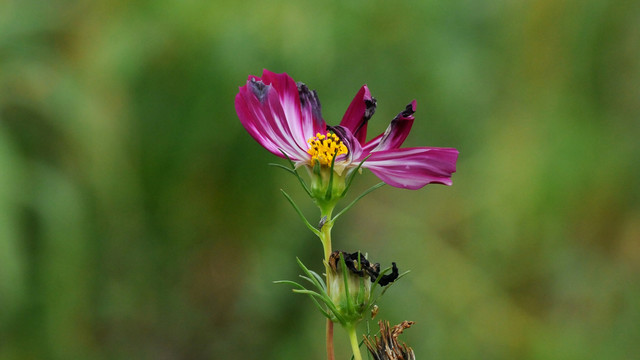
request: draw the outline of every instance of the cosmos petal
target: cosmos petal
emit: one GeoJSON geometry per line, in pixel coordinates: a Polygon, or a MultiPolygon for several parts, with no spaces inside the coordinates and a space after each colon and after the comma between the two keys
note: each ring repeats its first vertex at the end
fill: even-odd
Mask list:
{"type": "Polygon", "coordinates": [[[416,110],[416,102],[414,99],[409,105],[392,120],[390,124],[382,136],[367,144],[369,146],[377,141],[378,142],[376,146],[372,151],[379,151],[399,148],[408,136],[414,121],[414,114],[416,110]]]}
{"type": "Polygon", "coordinates": [[[453,148],[432,148],[426,147],[400,148],[410,132],[414,119],[413,115],[416,109],[416,100],[412,101],[408,106],[393,119],[384,133],[365,143],[367,123],[375,111],[376,102],[365,85],[360,89],[348,108],[339,126],[328,128],[322,117],[320,102],[316,93],[302,83],[297,83],[285,73],[279,74],[264,70],[262,77],[250,76],[246,84],[240,88],[235,100],[235,107],[241,122],[252,137],[270,152],[280,157],[288,157],[298,166],[312,164],[308,141],[316,137],[318,133],[323,135],[330,131],[337,135],[348,151],[336,158],[334,170],[340,176],[345,169],[355,167],[365,159],[363,167],[368,168],[387,184],[401,188],[418,189],[430,183],[437,183],[451,185],[451,176],[456,170],[458,151],[453,148]]]}
{"type": "Polygon", "coordinates": [[[369,169],[384,182],[394,187],[410,189],[418,189],[430,183],[437,183],[447,185],[452,185],[451,176],[456,170],[456,163],[458,155],[458,150],[451,148],[440,148],[419,147],[415,148],[403,148],[372,152],[370,157],[362,166],[369,169]]]}
{"type": "Polygon", "coordinates": [[[250,135],[261,145],[274,154],[280,157],[284,157],[280,150],[284,151],[294,161],[304,159],[306,152],[300,143],[305,143],[301,134],[295,135],[291,130],[279,97],[272,85],[265,84],[252,78],[248,81],[246,85],[240,88],[235,100],[236,111],[241,122],[250,135]]]}
{"type": "Polygon", "coordinates": [[[369,120],[375,112],[376,108],[376,100],[372,98],[369,90],[367,86],[363,85],[354,98],[346,111],[340,124],[342,126],[348,128],[358,141],[360,144],[364,144],[366,140],[367,124],[369,120]]]}
{"type": "Polygon", "coordinates": [[[268,150],[279,157],[284,157],[280,150],[284,151],[293,161],[304,161],[309,157],[306,151],[308,147],[307,140],[312,137],[318,132],[325,132],[326,125],[320,114],[319,103],[315,94],[310,92],[304,92],[305,108],[301,106],[300,93],[297,84],[286,73],[278,74],[265,70],[262,77],[250,76],[245,86],[241,86],[235,100],[236,110],[242,124],[252,137],[268,150]]]}
{"type": "Polygon", "coordinates": [[[345,160],[347,165],[351,164],[354,160],[360,161],[364,158],[362,148],[360,144],[356,138],[347,127],[339,125],[337,126],[330,126],[329,129],[337,135],[345,146],[347,147],[348,153],[341,157],[337,158],[337,160],[345,160]]]}
{"type": "Polygon", "coordinates": [[[298,82],[297,84],[302,116],[302,132],[307,140],[312,137],[316,136],[317,133],[324,133],[326,130],[326,124],[322,117],[321,110],[321,106],[316,90],[310,90],[304,83],[298,82]]]}

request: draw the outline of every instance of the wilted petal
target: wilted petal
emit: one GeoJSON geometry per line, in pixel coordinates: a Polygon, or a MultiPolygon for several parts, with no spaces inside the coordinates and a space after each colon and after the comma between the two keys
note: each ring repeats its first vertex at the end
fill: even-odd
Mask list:
{"type": "Polygon", "coordinates": [[[377,144],[372,151],[379,151],[399,148],[407,137],[410,131],[414,121],[414,114],[416,110],[416,102],[414,99],[409,105],[392,120],[390,124],[382,136],[371,141],[365,147],[367,148],[377,142],[377,144]]]}
{"type": "Polygon", "coordinates": [[[251,75],[245,86],[241,87],[235,101],[236,109],[241,122],[253,138],[269,151],[278,156],[283,157],[281,150],[285,152],[293,161],[302,161],[308,158],[306,151],[308,147],[307,140],[326,127],[324,122],[319,114],[319,104],[316,97],[317,108],[308,106],[302,111],[298,85],[286,73],[276,74],[264,69],[262,78],[251,75]]]}
{"type": "Polygon", "coordinates": [[[346,165],[350,164],[357,159],[358,162],[364,157],[361,145],[356,138],[349,129],[343,126],[339,125],[337,126],[330,126],[329,130],[335,133],[339,137],[343,144],[347,147],[348,153],[344,156],[337,158],[337,160],[346,160],[346,165]]]}
{"type": "Polygon", "coordinates": [[[307,140],[312,137],[313,137],[318,133],[324,133],[326,130],[326,124],[322,118],[321,109],[321,105],[317,94],[315,90],[310,90],[304,83],[298,82],[297,84],[301,109],[302,120],[302,132],[307,140]]]}
{"type": "Polygon", "coordinates": [[[453,148],[436,148],[421,147],[417,148],[403,148],[372,152],[370,157],[362,166],[369,169],[377,176],[386,183],[394,187],[412,189],[418,189],[430,183],[438,183],[446,185],[452,185],[451,176],[456,170],[456,162],[458,155],[458,151],[453,148]]]}
{"type": "Polygon", "coordinates": [[[363,152],[367,154],[374,150],[378,145],[379,144],[381,139],[382,139],[383,134],[380,134],[366,143],[362,148],[363,148],[363,152]]]}
{"type": "Polygon", "coordinates": [[[429,183],[438,183],[451,185],[451,174],[456,171],[457,150],[452,148],[400,148],[413,125],[416,102],[412,101],[403,111],[394,118],[384,133],[366,143],[367,122],[375,112],[376,102],[365,85],[358,92],[348,108],[339,126],[328,128],[321,115],[321,108],[317,94],[302,83],[296,83],[286,74],[277,74],[264,69],[262,77],[250,76],[245,86],[241,87],[235,101],[237,113],[242,123],[252,137],[271,152],[280,157],[284,157],[283,152],[298,165],[311,164],[313,155],[308,152],[310,147],[308,142],[314,139],[318,133],[324,136],[327,130],[334,132],[341,140],[333,145],[345,148],[336,153],[334,171],[340,176],[346,168],[354,168],[365,159],[363,167],[368,168],[386,183],[396,187],[412,189],[418,189],[429,183]]]}
{"type": "Polygon", "coordinates": [[[295,81],[285,73],[279,74],[274,73],[265,69],[263,72],[262,80],[264,83],[272,86],[277,94],[283,111],[287,121],[294,134],[302,134],[301,128],[303,119],[301,115],[301,110],[298,87],[295,81]]]}
{"type": "Polygon", "coordinates": [[[376,108],[376,100],[372,98],[368,87],[365,85],[361,87],[349,106],[340,124],[342,126],[348,128],[360,144],[364,144],[366,140],[367,124],[369,120],[375,112],[376,108]]]}
{"type": "Polygon", "coordinates": [[[266,84],[271,84],[277,92],[286,118],[285,121],[289,126],[293,135],[297,137],[296,142],[305,149],[306,147],[306,141],[320,132],[326,131],[326,125],[321,115],[320,104],[315,91],[311,91],[301,83],[297,83],[286,73],[277,74],[265,69],[264,68],[262,79],[266,84]]]}

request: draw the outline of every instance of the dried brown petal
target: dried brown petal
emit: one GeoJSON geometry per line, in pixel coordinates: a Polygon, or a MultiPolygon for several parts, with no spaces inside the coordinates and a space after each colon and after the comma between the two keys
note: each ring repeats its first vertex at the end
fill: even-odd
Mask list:
{"type": "Polygon", "coordinates": [[[365,336],[364,341],[365,344],[375,360],[415,360],[415,355],[413,350],[404,343],[399,344],[397,338],[407,328],[413,325],[414,321],[404,321],[400,324],[389,328],[389,322],[379,321],[380,333],[380,339],[376,336],[373,338],[365,336]]]}

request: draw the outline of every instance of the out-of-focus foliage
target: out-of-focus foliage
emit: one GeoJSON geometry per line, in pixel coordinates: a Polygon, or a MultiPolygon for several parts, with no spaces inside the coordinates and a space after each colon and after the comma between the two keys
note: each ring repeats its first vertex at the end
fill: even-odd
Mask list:
{"type": "MultiPolygon", "coordinates": [[[[403,337],[423,359],[629,359],[639,356],[640,318],[640,2],[608,0],[298,1],[64,1],[6,0],[0,3],[0,359],[323,359],[324,324],[308,299],[270,281],[297,277],[296,255],[320,272],[321,247],[280,194],[280,187],[292,194],[312,220],[318,213],[304,197],[295,179],[265,164],[278,160],[254,142],[241,127],[232,104],[238,86],[263,68],[286,73],[318,90],[327,122],[336,124],[359,87],[366,82],[379,103],[369,131],[378,134],[412,98],[418,101],[417,119],[407,145],[454,146],[461,152],[453,188],[435,185],[413,192],[384,187],[361,201],[334,229],[334,248],[365,251],[384,265],[396,260],[402,270],[413,270],[381,300],[379,317],[398,323],[408,318],[417,322],[403,337]]],[[[377,181],[367,172],[357,180],[353,196],[377,181]]],[[[349,352],[343,332],[336,330],[337,347],[340,354],[349,352]]]]}

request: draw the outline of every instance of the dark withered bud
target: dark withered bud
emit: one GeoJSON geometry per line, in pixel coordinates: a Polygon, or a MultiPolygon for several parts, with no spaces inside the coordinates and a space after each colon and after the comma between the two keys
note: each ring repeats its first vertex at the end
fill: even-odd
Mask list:
{"type": "Polygon", "coordinates": [[[336,251],[331,254],[328,260],[329,269],[331,273],[328,292],[332,301],[343,318],[350,322],[356,323],[364,318],[366,312],[370,310],[373,305],[374,300],[372,296],[373,290],[371,285],[377,282],[383,287],[389,284],[398,278],[398,270],[394,262],[390,274],[380,276],[380,264],[376,263],[372,263],[360,252],[349,253],[340,251],[336,251]]]}
{"type": "MultiPolygon", "coordinates": [[[[363,277],[368,276],[371,282],[375,282],[380,274],[380,263],[372,263],[367,260],[364,254],[360,252],[349,253],[343,252],[333,252],[335,253],[340,253],[344,257],[347,268],[353,273],[363,277]]],[[[392,270],[390,274],[383,275],[379,280],[378,284],[383,287],[395,281],[399,277],[398,269],[394,261],[392,264],[392,270]]],[[[334,255],[338,259],[338,254],[334,255]]]]}
{"type": "Polygon", "coordinates": [[[334,251],[328,259],[329,268],[332,273],[328,285],[329,295],[334,304],[344,319],[351,323],[358,323],[364,316],[365,312],[369,309],[371,297],[370,265],[364,256],[359,253],[351,254],[339,251],[334,251]]]}

